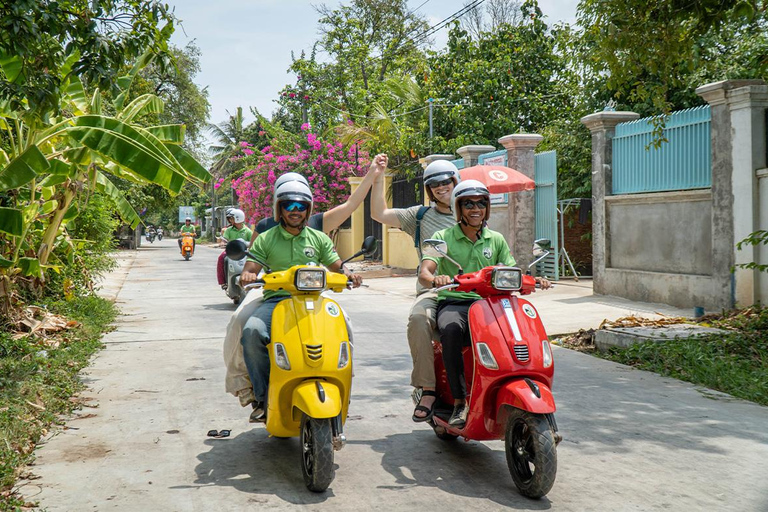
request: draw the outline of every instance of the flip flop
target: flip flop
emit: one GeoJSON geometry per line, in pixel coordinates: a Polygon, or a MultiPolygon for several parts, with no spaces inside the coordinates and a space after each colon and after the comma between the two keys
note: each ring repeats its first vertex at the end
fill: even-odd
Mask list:
{"type": "Polygon", "coordinates": [[[209,437],[218,438],[222,438],[229,437],[231,432],[231,431],[227,429],[224,429],[219,431],[215,430],[212,430],[208,431],[207,436],[209,437]]]}
{"type": "MultiPolygon", "coordinates": [[[[418,404],[416,405],[412,419],[415,422],[425,422],[433,418],[436,399],[433,403],[431,408],[418,404]],[[418,411],[426,413],[425,416],[417,416],[415,413],[418,411]]],[[[429,390],[422,390],[422,398],[425,396],[432,396],[437,397],[435,391],[429,390]]]]}

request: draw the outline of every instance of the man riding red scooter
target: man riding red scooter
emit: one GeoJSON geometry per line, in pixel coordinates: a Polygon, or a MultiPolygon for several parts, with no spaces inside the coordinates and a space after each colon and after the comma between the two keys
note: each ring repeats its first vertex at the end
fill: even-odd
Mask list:
{"type": "Polygon", "coordinates": [[[425,245],[419,280],[422,286],[439,288],[437,320],[441,341],[435,343],[435,370],[437,377],[437,401],[430,415],[430,423],[440,439],[454,439],[459,436],[477,440],[504,439],[509,470],[522,495],[539,498],[551,490],[556,474],[556,446],[560,439],[554,419],[555,405],[551,390],[554,370],[552,350],[537,311],[529,302],[511,294],[527,295],[537,287],[547,288],[551,285],[546,279],[530,277],[516,267],[503,236],[485,227],[490,211],[490,193],[480,181],[466,180],[455,186],[451,201],[458,225],[438,232],[425,245]]]}

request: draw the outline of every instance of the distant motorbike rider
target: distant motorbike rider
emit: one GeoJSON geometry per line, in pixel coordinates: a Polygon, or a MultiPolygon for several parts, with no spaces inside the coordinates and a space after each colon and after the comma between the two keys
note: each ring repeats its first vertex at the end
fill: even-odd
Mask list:
{"type": "MultiPolygon", "coordinates": [[[[241,239],[247,242],[252,238],[252,230],[245,225],[245,215],[243,211],[239,209],[232,208],[227,211],[227,219],[231,225],[223,231],[219,244],[222,248],[231,240],[241,239]]],[[[218,282],[222,289],[227,289],[227,282],[225,268],[225,262],[226,254],[223,250],[217,261],[217,276],[218,282]]]]}
{"type": "MultiPolygon", "coordinates": [[[[325,265],[331,272],[344,272],[352,281],[355,288],[362,283],[361,277],[342,268],[340,259],[333,246],[331,239],[324,233],[307,226],[307,221],[312,212],[313,196],[308,186],[298,181],[281,184],[274,194],[273,215],[278,225],[258,237],[254,242],[249,253],[248,260],[239,280],[243,286],[255,281],[260,270],[265,266],[272,271],[281,271],[297,265],[313,262],[325,265]]],[[[289,296],[287,292],[273,291],[264,291],[263,299],[243,328],[241,342],[255,400],[250,418],[251,422],[262,421],[266,411],[264,402],[266,398],[270,365],[268,345],[270,341],[272,313],[277,303],[289,296]]]]}
{"type": "Polygon", "coordinates": [[[181,240],[184,235],[188,234],[193,237],[193,251],[196,245],[195,236],[196,238],[196,228],[191,223],[192,219],[188,215],[185,219],[185,224],[181,226],[180,231],[180,236],[178,240],[178,245],[181,250],[181,240]]]}
{"type": "MultiPolygon", "coordinates": [[[[490,193],[484,184],[476,180],[464,180],[453,189],[451,199],[456,223],[453,227],[433,233],[432,238],[447,241],[448,255],[460,265],[465,273],[475,272],[488,266],[497,265],[515,266],[515,259],[511,256],[508,244],[501,234],[486,227],[490,212],[490,193]]],[[[454,398],[454,411],[448,423],[459,428],[464,427],[469,409],[466,403],[466,387],[463,364],[462,348],[470,344],[468,324],[468,310],[472,303],[482,297],[474,292],[461,292],[443,289],[438,295],[437,323],[442,347],[443,360],[451,392],[454,398]]],[[[435,288],[451,284],[460,269],[447,258],[436,258],[425,255],[420,266],[419,283],[424,287],[435,288]]],[[[542,288],[549,288],[549,282],[544,278],[535,278],[542,288]]]]}

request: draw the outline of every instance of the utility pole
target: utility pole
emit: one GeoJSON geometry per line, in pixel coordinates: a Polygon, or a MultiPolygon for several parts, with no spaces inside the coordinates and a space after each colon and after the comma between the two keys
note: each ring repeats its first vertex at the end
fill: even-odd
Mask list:
{"type": "Polygon", "coordinates": [[[428,99],[429,105],[429,139],[433,138],[433,113],[434,101],[433,97],[428,99]]]}

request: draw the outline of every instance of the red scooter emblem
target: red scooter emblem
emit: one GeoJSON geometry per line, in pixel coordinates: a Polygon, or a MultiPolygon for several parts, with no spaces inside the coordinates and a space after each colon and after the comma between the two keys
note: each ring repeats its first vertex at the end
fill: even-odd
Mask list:
{"type": "MultiPolygon", "coordinates": [[[[486,267],[476,272],[457,275],[453,284],[443,288],[474,292],[483,297],[471,305],[468,314],[471,344],[464,349],[464,372],[468,393],[469,412],[465,426],[460,429],[448,424],[455,400],[451,393],[443,363],[441,343],[434,341],[437,403],[430,423],[439,439],[452,440],[460,436],[468,440],[489,440],[504,439],[507,463],[512,477],[521,494],[533,498],[543,497],[553,487],[557,469],[556,446],[561,440],[554,417],[555,402],[551,391],[554,373],[552,350],[540,317],[534,306],[522,297],[535,291],[535,279],[514,267],[486,267]]],[[[428,240],[427,245],[441,257],[448,257],[444,242],[428,240]]]]}

